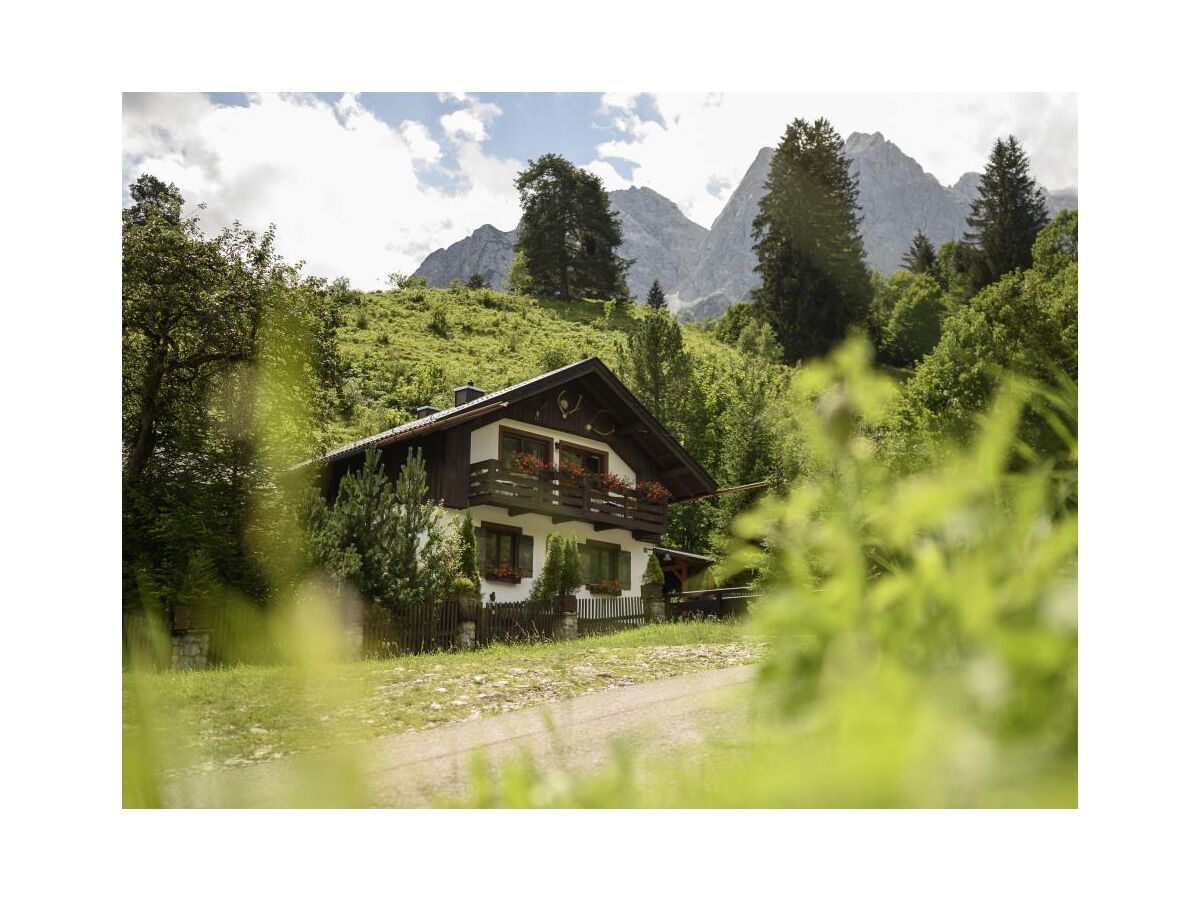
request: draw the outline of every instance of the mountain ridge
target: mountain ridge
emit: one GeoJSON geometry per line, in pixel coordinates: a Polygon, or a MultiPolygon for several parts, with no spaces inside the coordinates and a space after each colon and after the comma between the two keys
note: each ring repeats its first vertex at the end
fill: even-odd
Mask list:
{"type": "MultiPolygon", "coordinates": [[[[718,314],[732,303],[744,299],[761,282],[755,272],[752,227],[774,150],[765,146],[759,151],[709,229],[687,218],[673,201],[649,187],[633,187],[609,192],[610,204],[621,220],[625,238],[618,252],[633,262],[627,278],[632,296],[643,298],[656,277],[682,318],[701,318],[718,314]]],[[[918,228],[936,245],[961,238],[967,229],[966,218],[979,186],[980,173],[968,171],[947,187],[881,133],[851,132],[843,149],[859,182],[860,227],[868,266],[886,276],[901,267],[902,257],[918,228]]],[[[447,286],[455,278],[464,280],[477,271],[494,287],[500,288],[512,257],[517,233],[483,225],[466,238],[429,254],[414,274],[426,277],[432,286],[447,286]]],[[[1046,191],[1049,214],[1078,206],[1077,188],[1046,191]]]]}

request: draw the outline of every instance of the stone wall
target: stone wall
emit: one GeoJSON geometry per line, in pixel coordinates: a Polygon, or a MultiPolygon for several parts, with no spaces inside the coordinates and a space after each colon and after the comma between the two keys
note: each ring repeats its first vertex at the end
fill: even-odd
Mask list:
{"type": "Polygon", "coordinates": [[[172,669],[196,669],[205,668],[208,663],[209,641],[209,631],[196,630],[172,634],[172,669]]]}

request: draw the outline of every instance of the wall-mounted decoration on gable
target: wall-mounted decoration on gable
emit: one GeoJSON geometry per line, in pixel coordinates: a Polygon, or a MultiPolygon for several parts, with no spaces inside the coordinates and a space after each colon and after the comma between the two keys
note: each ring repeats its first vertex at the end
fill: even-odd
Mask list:
{"type": "Polygon", "coordinates": [[[586,430],[600,436],[608,436],[613,434],[616,429],[616,424],[612,415],[607,409],[600,409],[585,426],[586,430]]]}
{"type": "Polygon", "coordinates": [[[568,398],[567,391],[564,390],[559,393],[557,400],[558,406],[563,419],[567,418],[581,407],[583,400],[582,394],[578,395],[573,406],[568,398]]]}

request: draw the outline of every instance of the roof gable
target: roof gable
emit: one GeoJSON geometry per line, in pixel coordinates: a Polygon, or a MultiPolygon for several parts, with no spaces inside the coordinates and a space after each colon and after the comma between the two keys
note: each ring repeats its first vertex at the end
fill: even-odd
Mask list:
{"type": "Polygon", "coordinates": [[[676,499],[688,499],[712,493],[718,488],[714,480],[599,358],[592,357],[487,394],[469,402],[408,423],[339,448],[320,458],[319,462],[329,462],[362,452],[369,447],[405,442],[428,433],[504,417],[512,417],[612,444],[620,453],[620,445],[637,448],[676,499]]]}

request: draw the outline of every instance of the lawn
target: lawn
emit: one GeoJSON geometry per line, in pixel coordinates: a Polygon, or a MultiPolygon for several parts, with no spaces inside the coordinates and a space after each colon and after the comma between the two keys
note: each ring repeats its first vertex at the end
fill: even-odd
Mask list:
{"type": "Polygon", "coordinates": [[[468,653],[427,654],[331,665],[315,671],[283,666],[246,666],[191,672],[126,673],[123,683],[123,720],[126,754],[136,753],[165,776],[251,765],[258,761],[344,745],[392,733],[417,730],[665,677],[754,662],[761,658],[764,647],[735,624],[713,621],[656,625],[568,642],[503,645],[468,653]]]}

